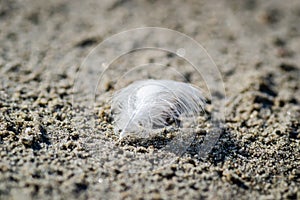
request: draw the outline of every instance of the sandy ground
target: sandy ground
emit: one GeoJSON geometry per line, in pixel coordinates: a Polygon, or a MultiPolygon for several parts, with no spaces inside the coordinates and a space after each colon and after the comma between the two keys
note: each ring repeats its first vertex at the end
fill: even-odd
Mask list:
{"type": "MultiPolygon", "coordinates": [[[[0,0],[0,173],[0,199],[203,199],[300,199],[300,193],[300,63],[300,2],[296,0],[284,1],[258,1],[254,0],[238,1],[155,1],[108,0],[68,1],[63,0],[45,1],[26,0],[22,1],[0,0]],[[172,29],[187,34],[203,45],[216,63],[222,75],[226,91],[226,116],[224,132],[207,159],[203,160],[197,157],[197,140],[181,155],[173,155],[175,159],[173,163],[154,169],[147,161],[156,159],[162,144],[155,142],[151,145],[135,140],[118,144],[117,136],[113,133],[109,111],[109,102],[99,98],[94,107],[96,125],[91,132],[87,120],[78,113],[85,109],[84,101],[85,95],[79,91],[75,94],[77,105],[73,105],[73,86],[77,79],[76,74],[82,61],[94,47],[104,39],[122,31],[146,26],[154,26],[172,29]],[[131,171],[137,165],[143,169],[131,171]]],[[[148,53],[130,57],[132,58],[186,66],[168,53],[148,53]]],[[[187,66],[183,68],[191,83],[197,83],[197,76],[187,66]]],[[[106,79],[105,87],[110,95],[117,89],[106,79]]],[[[174,79],[173,73],[158,73],[164,78],[174,79]]],[[[109,73],[124,73],[127,67],[120,67],[109,73]]],[[[131,77],[143,77],[137,70],[131,77]]],[[[201,139],[201,133],[196,138],[201,139]]]]}

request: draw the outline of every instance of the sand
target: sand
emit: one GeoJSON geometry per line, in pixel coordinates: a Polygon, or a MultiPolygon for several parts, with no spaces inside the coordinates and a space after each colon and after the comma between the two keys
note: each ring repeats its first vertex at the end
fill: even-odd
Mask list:
{"type": "MultiPolygon", "coordinates": [[[[128,0],[98,1],[94,0],[82,1],[55,0],[50,2],[29,0],[21,1],[0,0],[0,7],[0,199],[300,199],[300,193],[300,63],[300,2],[295,0],[285,1],[192,1],[132,1],[128,0]],[[158,78],[182,80],[166,68],[158,72],[154,69],[135,71],[117,83],[105,77],[91,106],[89,85],[94,84],[95,80],[77,75],[85,70],[81,64],[93,48],[107,38],[122,31],[147,26],[163,27],[181,32],[193,38],[203,46],[214,60],[222,76],[226,94],[224,126],[220,137],[207,158],[203,159],[198,155],[199,147],[209,128],[209,108],[207,118],[199,119],[199,126],[194,136],[177,151],[165,151],[166,143],[174,138],[176,131],[172,128],[159,133],[152,139],[144,140],[129,138],[118,142],[118,136],[113,130],[109,96],[137,78],[158,78]],[[76,83],[80,86],[74,90],[76,83]]],[[[148,50],[130,54],[115,61],[107,77],[125,73],[132,63],[162,63],[167,66],[179,66],[188,82],[202,86],[203,81],[187,63],[168,53],[148,50]]],[[[90,63],[86,63],[96,69],[100,69],[90,63]]],[[[93,70],[90,74],[97,75],[93,70]]]]}

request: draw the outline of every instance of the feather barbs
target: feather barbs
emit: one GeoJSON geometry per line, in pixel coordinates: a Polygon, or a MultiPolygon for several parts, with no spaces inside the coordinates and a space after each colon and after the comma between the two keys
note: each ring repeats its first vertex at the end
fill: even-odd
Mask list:
{"type": "Polygon", "coordinates": [[[169,80],[154,80],[150,79],[146,80],[137,81],[118,91],[112,96],[112,112],[114,120],[115,132],[121,131],[120,138],[122,138],[128,134],[132,133],[140,137],[147,137],[153,130],[166,127],[172,124],[174,124],[179,127],[181,121],[187,119],[187,118],[196,116],[203,112],[205,104],[205,99],[202,92],[198,88],[186,83],[169,80]]]}

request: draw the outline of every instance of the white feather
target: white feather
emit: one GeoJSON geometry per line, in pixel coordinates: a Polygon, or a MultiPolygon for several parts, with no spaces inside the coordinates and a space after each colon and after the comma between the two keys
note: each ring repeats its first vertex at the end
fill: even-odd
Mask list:
{"type": "Polygon", "coordinates": [[[112,102],[112,112],[114,120],[115,132],[119,132],[121,129],[120,138],[122,138],[129,133],[133,133],[143,137],[147,136],[153,129],[162,128],[170,125],[168,120],[176,121],[180,118],[182,119],[198,115],[203,111],[205,100],[200,90],[190,84],[168,80],[149,80],[137,81],[118,91],[113,95],[112,102]]]}

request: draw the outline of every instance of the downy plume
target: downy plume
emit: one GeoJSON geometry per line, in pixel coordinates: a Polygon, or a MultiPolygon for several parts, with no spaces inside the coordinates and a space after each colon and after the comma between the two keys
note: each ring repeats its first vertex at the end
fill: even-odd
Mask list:
{"type": "Polygon", "coordinates": [[[155,129],[166,127],[173,123],[179,126],[180,122],[189,117],[197,116],[204,110],[205,100],[201,91],[192,85],[186,83],[169,80],[151,80],[145,80],[137,81],[118,91],[113,95],[111,108],[114,120],[114,128],[115,132],[121,131],[120,135],[120,139],[129,134],[135,134],[140,137],[146,137],[155,129]]]}

